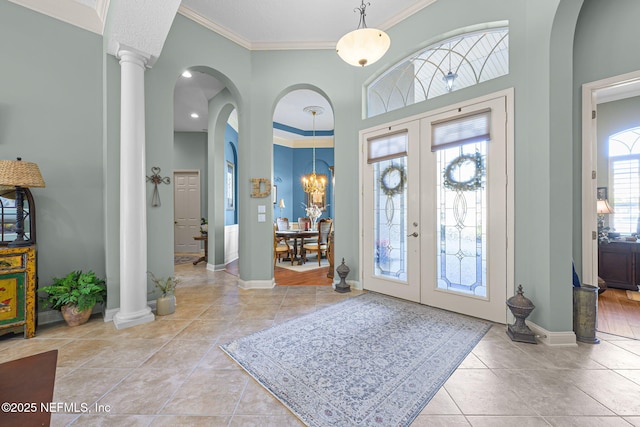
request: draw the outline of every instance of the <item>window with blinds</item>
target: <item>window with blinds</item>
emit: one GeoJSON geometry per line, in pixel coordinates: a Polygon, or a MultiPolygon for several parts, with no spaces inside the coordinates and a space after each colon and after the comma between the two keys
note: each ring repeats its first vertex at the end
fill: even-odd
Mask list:
{"type": "Polygon", "coordinates": [[[610,173],[609,180],[609,201],[615,213],[609,216],[610,227],[617,232],[624,234],[630,234],[638,232],[638,228],[640,213],[640,142],[640,128],[634,128],[612,135],[609,140],[610,173]]]}

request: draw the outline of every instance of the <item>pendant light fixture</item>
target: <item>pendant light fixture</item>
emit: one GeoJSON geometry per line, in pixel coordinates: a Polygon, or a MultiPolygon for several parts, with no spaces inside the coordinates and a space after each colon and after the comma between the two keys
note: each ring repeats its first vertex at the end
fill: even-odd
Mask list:
{"type": "Polygon", "coordinates": [[[347,63],[354,66],[364,66],[369,65],[379,60],[386,52],[390,46],[390,39],[388,35],[381,30],[371,28],[367,28],[365,19],[366,15],[365,10],[370,3],[362,1],[360,7],[353,9],[360,12],[360,19],[357,29],[346,34],[338,41],[336,48],[338,55],[347,63]]]}
{"type": "Polygon", "coordinates": [[[315,159],[316,155],[315,146],[315,121],[316,115],[322,114],[325,110],[319,106],[308,106],[303,109],[304,112],[312,114],[313,118],[313,145],[312,154],[313,158],[312,163],[312,173],[302,177],[302,184],[304,192],[309,194],[311,196],[311,200],[318,198],[313,196],[321,195],[325,192],[326,180],[323,178],[318,178],[316,174],[316,164],[315,159]]]}
{"type": "Polygon", "coordinates": [[[448,52],[449,60],[449,70],[448,74],[443,77],[442,79],[446,84],[446,88],[448,92],[451,92],[453,88],[454,81],[458,76],[457,74],[452,72],[451,65],[451,45],[449,42],[449,48],[448,52]]]}

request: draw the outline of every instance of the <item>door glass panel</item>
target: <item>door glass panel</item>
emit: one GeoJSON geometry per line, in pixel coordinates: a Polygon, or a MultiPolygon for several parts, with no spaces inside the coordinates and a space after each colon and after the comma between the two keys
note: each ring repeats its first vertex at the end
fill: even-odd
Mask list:
{"type": "Polygon", "coordinates": [[[479,142],[436,151],[438,174],[437,201],[437,285],[438,289],[482,297],[487,297],[486,268],[487,240],[487,199],[485,166],[487,142],[479,142]]]}
{"type": "Polygon", "coordinates": [[[406,189],[407,163],[407,156],[384,160],[373,164],[374,171],[373,175],[374,183],[374,210],[373,214],[374,230],[374,275],[406,281],[407,277],[407,208],[407,193],[406,189]]]}

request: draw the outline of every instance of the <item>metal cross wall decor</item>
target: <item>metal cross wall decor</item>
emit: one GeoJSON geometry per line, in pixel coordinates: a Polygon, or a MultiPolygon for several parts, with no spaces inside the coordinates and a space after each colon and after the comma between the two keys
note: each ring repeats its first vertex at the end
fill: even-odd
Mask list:
{"type": "Polygon", "coordinates": [[[170,177],[161,177],[159,174],[161,170],[159,167],[152,167],[151,169],[152,175],[146,177],[147,181],[153,183],[154,188],[151,205],[153,207],[157,207],[161,205],[158,189],[158,184],[162,183],[166,184],[170,184],[170,177]]]}

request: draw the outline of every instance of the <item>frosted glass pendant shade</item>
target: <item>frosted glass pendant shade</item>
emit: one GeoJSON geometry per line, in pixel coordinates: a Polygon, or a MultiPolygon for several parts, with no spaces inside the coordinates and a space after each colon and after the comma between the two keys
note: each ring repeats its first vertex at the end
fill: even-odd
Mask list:
{"type": "Polygon", "coordinates": [[[364,66],[369,65],[379,60],[386,53],[390,46],[390,38],[386,33],[380,30],[372,28],[360,28],[346,34],[337,43],[336,50],[339,56],[347,63],[354,66],[364,66]]]}

